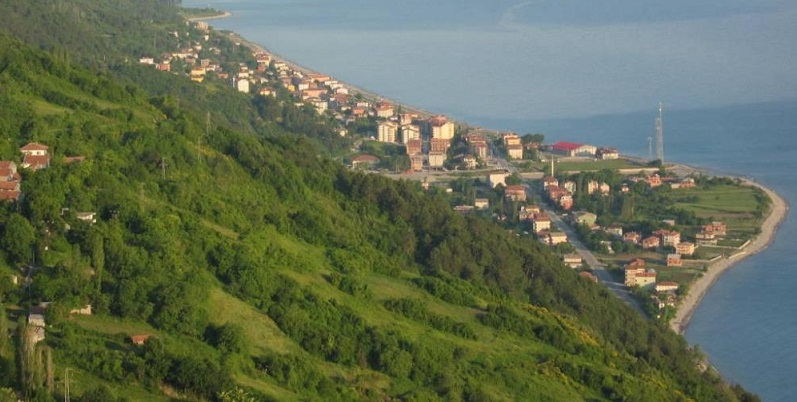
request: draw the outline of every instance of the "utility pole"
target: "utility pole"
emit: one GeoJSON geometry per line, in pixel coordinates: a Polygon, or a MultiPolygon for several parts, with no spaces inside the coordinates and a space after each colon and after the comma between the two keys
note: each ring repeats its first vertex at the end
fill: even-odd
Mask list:
{"type": "Polygon", "coordinates": [[[161,164],[162,176],[165,181],[166,178],[166,168],[165,157],[162,157],[161,160],[161,164]]]}
{"type": "Polygon", "coordinates": [[[70,402],[70,397],[69,378],[69,374],[70,368],[66,368],[65,371],[64,387],[65,391],[64,396],[64,401],[66,402],[70,402]]]}

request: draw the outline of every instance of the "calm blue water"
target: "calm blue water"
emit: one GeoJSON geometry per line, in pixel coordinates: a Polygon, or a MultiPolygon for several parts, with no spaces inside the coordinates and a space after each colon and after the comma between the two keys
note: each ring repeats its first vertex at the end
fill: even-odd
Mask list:
{"type": "MultiPolygon", "coordinates": [[[[769,185],[793,204],[797,194],[797,69],[797,45],[797,2],[782,0],[674,0],[652,4],[628,0],[589,1],[585,0],[530,1],[424,0],[245,0],[207,1],[183,0],[184,5],[210,6],[234,12],[231,18],[211,22],[216,28],[233,30],[294,61],[397,100],[482,126],[521,132],[543,132],[550,140],[570,140],[617,147],[624,153],[645,156],[658,101],[665,102],[665,158],[717,171],[743,175],[769,185]]],[[[797,393],[797,313],[797,256],[788,248],[797,228],[791,213],[770,248],[730,269],[704,299],[685,335],[690,342],[699,345],[725,377],[761,395],[765,401],[792,401],[797,393]]]]}

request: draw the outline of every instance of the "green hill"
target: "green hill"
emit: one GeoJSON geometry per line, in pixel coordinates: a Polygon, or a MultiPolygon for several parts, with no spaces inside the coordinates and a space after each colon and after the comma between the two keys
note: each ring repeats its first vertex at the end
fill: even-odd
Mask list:
{"type": "Polygon", "coordinates": [[[349,171],[327,155],[346,142],[334,138],[326,121],[290,103],[251,98],[223,86],[193,84],[183,77],[123,63],[125,52],[133,60],[140,35],[123,28],[173,24],[177,11],[167,1],[39,1],[1,6],[17,20],[2,23],[7,36],[0,37],[0,159],[21,162],[19,147],[31,141],[48,145],[52,166],[36,171],[21,169],[23,198],[0,204],[0,294],[3,304],[0,344],[0,386],[8,399],[13,391],[27,400],[63,399],[67,373],[73,400],[543,400],[745,400],[754,397],[697,368],[699,353],[689,350],[683,338],[631,311],[602,287],[581,279],[536,242],[517,238],[486,220],[454,214],[443,194],[424,192],[417,184],[349,171]],[[46,339],[32,346],[25,315],[40,302],[48,302],[46,339]],[[28,27],[72,13],[79,16],[52,26],[63,38],[37,34],[28,27]],[[119,39],[118,58],[108,65],[101,64],[105,34],[119,39]],[[145,2],[159,11],[149,19],[133,11],[145,2]],[[90,303],[94,314],[86,317],[68,312],[90,303]],[[82,212],[96,212],[96,224],[78,218],[82,212]],[[130,335],[150,335],[143,345],[132,344],[130,335]],[[81,162],[67,162],[73,156],[86,157],[81,162]]]}

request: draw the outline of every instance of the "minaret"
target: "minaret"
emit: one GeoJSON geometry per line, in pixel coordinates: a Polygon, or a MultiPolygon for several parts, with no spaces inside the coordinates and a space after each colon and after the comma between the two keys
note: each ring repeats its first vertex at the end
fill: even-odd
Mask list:
{"type": "Polygon", "coordinates": [[[661,101],[659,104],[659,113],[655,120],[656,140],[656,151],[657,159],[664,165],[664,150],[663,127],[663,107],[661,101]]]}

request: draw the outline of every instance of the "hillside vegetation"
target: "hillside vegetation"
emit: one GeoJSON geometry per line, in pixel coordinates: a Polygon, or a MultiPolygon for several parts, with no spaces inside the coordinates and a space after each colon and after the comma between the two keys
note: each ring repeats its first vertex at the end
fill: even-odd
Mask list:
{"type": "Polygon", "coordinates": [[[0,398],[49,401],[63,398],[67,374],[72,401],[148,400],[485,400],[608,400],[669,401],[755,399],[739,387],[726,385],[714,372],[697,370],[700,353],[690,350],[682,338],[629,309],[604,289],[579,277],[537,243],[511,235],[488,220],[454,214],[443,194],[424,192],[418,184],[349,171],[328,155],[346,142],[334,138],[322,118],[283,99],[251,98],[225,87],[189,83],[186,78],[124,63],[125,55],[134,60],[147,31],[161,32],[181,24],[172,1],[43,0],[0,5],[5,35],[0,37],[0,159],[21,162],[20,146],[33,141],[49,146],[53,165],[37,171],[22,170],[22,200],[0,204],[0,301],[0,398]],[[49,302],[45,340],[32,345],[26,314],[41,302],[49,302]],[[90,303],[94,314],[86,317],[68,312],[90,303]],[[96,212],[96,224],[78,219],[79,212],[96,212]],[[150,335],[144,345],[133,345],[130,335],[150,335]],[[111,35],[115,58],[102,59],[111,35]],[[84,161],[67,163],[66,156],[84,156],[84,161]],[[51,31],[32,30],[37,23],[51,31]]]}

